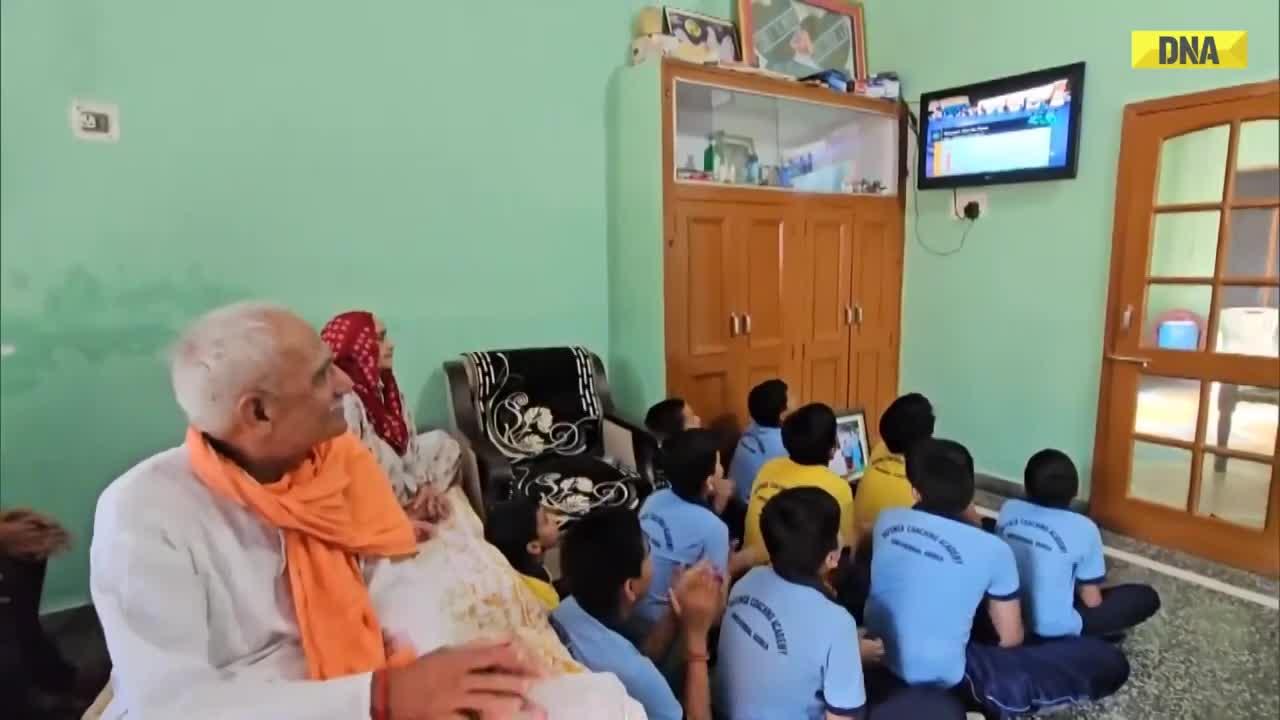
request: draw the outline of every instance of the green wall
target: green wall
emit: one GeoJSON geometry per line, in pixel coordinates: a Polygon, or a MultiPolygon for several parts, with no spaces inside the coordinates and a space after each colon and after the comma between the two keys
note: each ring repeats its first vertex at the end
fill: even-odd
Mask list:
{"type": "MultiPolygon", "coordinates": [[[[182,429],[160,356],[186,319],[235,298],[265,297],[287,303],[318,324],[337,311],[363,306],[382,314],[399,344],[397,371],[423,424],[444,421],[441,361],[469,348],[579,342],[609,355],[606,231],[606,92],[614,71],[627,60],[632,15],[644,2],[485,0],[482,4],[386,0],[376,3],[229,0],[204,4],[155,0],[3,0],[0,22],[0,146],[0,341],[16,348],[0,368],[0,503],[51,511],[75,533],[75,550],[52,564],[46,608],[84,601],[92,510],[100,489],[131,464],[180,440],[182,429]],[[116,145],[77,143],[67,125],[72,96],[120,104],[122,137],[116,145]]],[[[690,7],[725,14],[727,3],[703,3],[690,7]]]]}
{"type": "Polygon", "coordinates": [[[1090,477],[1110,253],[1116,167],[1124,103],[1274,78],[1277,74],[1279,4],[1271,0],[1125,0],[1086,0],[1065,4],[1001,0],[978,3],[872,0],[866,4],[871,69],[900,71],[906,96],[918,100],[920,92],[1081,60],[1088,61],[1079,175],[1075,180],[987,188],[990,213],[974,226],[961,253],[941,258],[922,250],[917,238],[935,249],[950,249],[959,241],[963,225],[948,219],[951,193],[937,190],[919,193],[919,224],[908,208],[901,389],[926,392],[938,407],[940,432],[969,444],[981,470],[1019,482],[1028,455],[1051,445],[1066,450],[1090,477]],[[1129,67],[1131,29],[1244,29],[1250,33],[1248,70],[1134,70],[1129,67]]]}

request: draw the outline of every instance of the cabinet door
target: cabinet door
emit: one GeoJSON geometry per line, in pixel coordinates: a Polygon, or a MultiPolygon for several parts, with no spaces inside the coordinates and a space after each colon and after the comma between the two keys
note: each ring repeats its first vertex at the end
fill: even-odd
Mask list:
{"type": "Polygon", "coordinates": [[[873,436],[881,414],[898,392],[898,340],[903,252],[900,221],[892,212],[897,206],[878,203],[858,212],[854,228],[854,285],[852,294],[856,314],[851,341],[850,403],[865,407],[869,426],[873,436]]]}
{"type": "Polygon", "coordinates": [[[734,246],[737,207],[729,204],[685,201],[676,206],[673,241],[666,254],[666,269],[668,385],[671,392],[685,398],[711,424],[736,412],[738,401],[736,389],[735,329],[730,314],[742,312],[737,308],[738,278],[741,259],[734,246]]]}
{"type": "Polygon", "coordinates": [[[743,317],[739,371],[740,381],[735,406],[743,424],[747,418],[746,397],[750,389],[759,383],[772,378],[781,378],[790,382],[794,380],[791,360],[792,350],[786,329],[785,302],[788,296],[785,279],[786,262],[789,246],[800,239],[799,226],[787,205],[744,206],[739,210],[738,229],[739,274],[741,313],[743,317]]]}
{"type": "Polygon", "coordinates": [[[852,305],[854,217],[851,211],[813,208],[807,214],[805,241],[805,312],[802,316],[803,330],[802,356],[803,376],[802,402],[823,402],[838,410],[849,406],[849,358],[852,305]]]}

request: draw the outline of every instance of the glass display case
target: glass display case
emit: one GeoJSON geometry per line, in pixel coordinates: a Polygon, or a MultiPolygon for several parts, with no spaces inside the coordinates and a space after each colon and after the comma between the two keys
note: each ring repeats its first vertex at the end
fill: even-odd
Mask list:
{"type": "Polygon", "coordinates": [[[890,112],[876,112],[835,103],[827,104],[676,79],[674,98],[674,156],[675,180],[681,183],[706,183],[818,193],[896,196],[898,180],[898,119],[887,102],[890,112]]]}

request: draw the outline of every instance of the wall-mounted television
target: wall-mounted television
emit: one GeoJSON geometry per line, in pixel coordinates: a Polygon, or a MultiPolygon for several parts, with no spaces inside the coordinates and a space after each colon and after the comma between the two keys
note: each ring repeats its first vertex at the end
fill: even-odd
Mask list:
{"type": "Polygon", "coordinates": [[[920,125],[917,179],[920,190],[1072,178],[1076,177],[1085,66],[1083,62],[922,94],[920,101],[920,125]]]}

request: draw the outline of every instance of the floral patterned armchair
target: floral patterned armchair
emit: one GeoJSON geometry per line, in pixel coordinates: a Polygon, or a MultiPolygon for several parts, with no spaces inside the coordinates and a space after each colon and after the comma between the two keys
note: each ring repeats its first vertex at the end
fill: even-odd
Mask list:
{"type": "Polygon", "coordinates": [[[647,431],[615,415],[604,367],[597,355],[577,346],[468,353],[443,365],[448,383],[453,427],[469,440],[479,467],[480,483],[487,507],[518,494],[533,498],[565,520],[575,519],[598,507],[636,507],[653,490],[653,465],[658,443],[647,431]]]}

